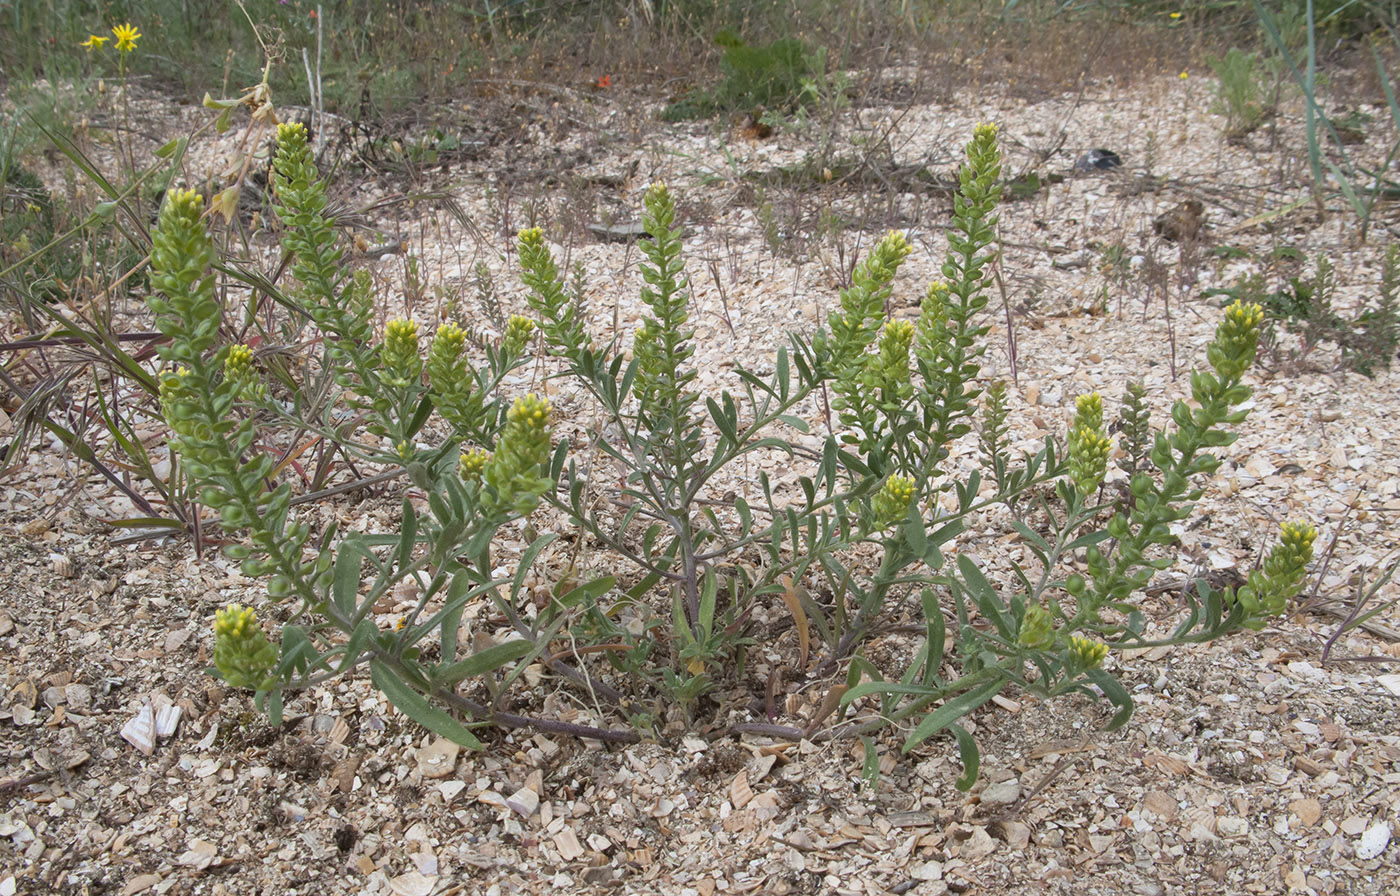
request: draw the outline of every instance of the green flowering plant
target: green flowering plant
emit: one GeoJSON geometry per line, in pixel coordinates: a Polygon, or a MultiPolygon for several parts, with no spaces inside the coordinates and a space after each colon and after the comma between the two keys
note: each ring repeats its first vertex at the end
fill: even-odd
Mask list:
{"type": "MultiPolygon", "coordinates": [[[[1012,476],[1003,458],[997,501],[1012,504],[1007,481],[1020,490],[1035,483],[1026,470],[1043,469],[1042,481],[1055,481],[1061,515],[1051,515],[1048,537],[1017,520],[1013,525],[1042,566],[1039,573],[1013,567],[1018,586],[1005,596],[967,555],[957,557],[957,571],[932,577],[953,598],[956,640],[952,658],[936,590],[922,592],[929,632],[922,650],[899,681],[883,681],[867,663],[851,667],[870,680],[852,683],[842,700],[846,705],[878,696],[882,719],[913,722],[906,750],[943,730],[955,736],[966,767],[958,786],[972,786],[978,767],[978,745],[957,720],[1012,685],[1049,698],[1072,692],[1106,696],[1118,709],[1109,727],[1125,724],[1132,711],[1131,695],[1102,665],[1111,649],[1203,642],[1242,628],[1260,628],[1297,593],[1311,558],[1315,530],[1303,524],[1285,524],[1280,542],[1241,590],[1215,591],[1201,581],[1177,627],[1164,637],[1148,637],[1145,618],[1131,598],[1155,573],[1171,564],[1171,556],[1152,550],[1171,541],[1170,524],[1185,518],[1203,492],[1195,481],[1217,469],[1220,460],[1205,449],[1227,447],[1236,438],[1223,427],[1243,421],[1250,388],[1241,381],[1254,358],[1262,313],[1259,307],[1237,304],[1228,309],[1206,354],[1212,369],[1191,374],[1193,407],[1180,400],[1173,409],[1174,432],[1155,432],[1151,461],[1157,476],[1137,471],[1129,483],[1134,502],[1102,521],[1103,508],[1092,502],[1106,475],[1111,444],[1104,430],[1103,400],[1095,393],[1078,397],[1062,460],[1050,445],[1012,476]],[[942,667],[950,663],[956,674],[946,675],[942,667]]],[[[980,506],[961,485],[957,489],[965,510],[980,506]]]]}
{"type": "MultiPolygon", "coordinates": [[[[681,236],[670,191],[655,185],[645,196],[642,297],[652,311],[634,335],[631,358],[592,339],[539,229],[520,233],[522,276],[549,352],[598,401],[610,434],[594,446],[628,471],[614,494],[626,512],[601,511],[588,475],[560,454],[554,460],[560,491],[543,495],[605,549],[636,564],[641,577],[623,598],[634,608],[658,584],[670,590],[672,659],[657,681],[646,651],[663,623],[644,623],[644,637],[615,622],[618,607],[589,601],[575,636],[626,647],[606,652],[612,663],[690,708],[714,687],[719,669],[743,667],[746,616],[764,595],[781,595],[807,641],[813,628],[827,646],[814,671],[846,670],[839,702],[843,716],[829,736],[861,736],[885,724],[908,726],[907,749],[945,730],[957,739],[965,764],[964,787],[977,778],[978,747],[959,720],[1011,685],[1051,698],[1071,692],[1103,695],[1119,707],[1111,725],[1127,721],[1132,699],[1105,667],[1112,649],[1205,640],[1262,623],[1297,586],[1312,543],[1293,531],[1245,590],[1219,594],[1202,585],[1176,631],[1154,641],[1131,597],[1171,560],[1159,548],[1202,493],[1196,481],[1214,471],[1219,461],[1205,450],[1229,446],[1250,391],[1241,380],[1253,360],[1260,313],[1252,306],[1231,307],[1206,355],[1212,369],[1192,375],[1194,406],[1177,403],[1173,431],[1150,434],[1152,471],[1133,471],[1133,505],[1116,511],[1097,504],[1113,448],[1099,394],[1081,396],[1065,437],[1017,460],[1010,459],[1005,387],[992,384],[980,433],[992,490],[985,495],[980,472],[959,480],[943,468],[952,442],[971,432],[986,325],[982,321],[996,234],[1001,167],[996,128],[976,128],[961,173],[942,280],[927,288],[917,322],[886,320],[898,270],[912,250],[900,233],[887,234],[858,266],[822,330],[790,337],[767,377],[739,368],[740,391],[697,395],[681,236]],[[1002,503],[1014,510],[1032,492],[1057,498],[1046,534],[1017,519],[1012,525],[1040,563],[1040,571],[1013,568],[1015,586],[1003,590],[965,553],[947,570],[942,548],[962,535],[965,517],[1002,503]],[[828,394],[835,414],[811,476],[799,473],[793,495],[778,496],[766,472],[758,470],[759,500],[706,492],[717,471],[754,452],[800,456],[778,426],[806,433],[811,425],[794,412],[803,403],[828,394]],[[910,665],[893,680],[859,651],[892,602],[915,595],[926,621],[924,644],[910,665]],[[811,603],[792,582],[816,578],[837,596],[830,609],[811,603]],[[875,545],[877,565],[851,565],[854,548],[875,545]],[[756,549],[762,564],[742,560],[756,549]]],[[[813,736],[814,729],[741,722],[737,729],[790,737],[813,736]]]]}
{"type": "Polygon", "coordinates": [[[1100,505],[1112,450],[1100,394],[1080,395],[1064,437],[1012,459],[1005,386],[989,384],[978,434],[987,471],[956,475],[946,462],[953,442],[971,433],[979,401],[989,267],[995,254],[1002,167],[995,126],[981,125],[967,146],[941,280],[926,288],[917,321],[887,319],[899,269],[913,247],[893,231],[876,243],[817,332],[790,335],[765,375],[738,367],[738,388],[699,392],[682,227],[671,190],[656,184],[645,195],[640,294],[647,310],[630,341],[593,339],[579,289],[569,290],[540,229],[521,231],[517,246],[532,319],[513,316],[478,361],[464,327],[446,322],[429,339],[409,317],[375,325],[370,281],[346,271],[303,128],[279,127],[273,182],[291,279],[288,302],[304,312],[287,330],[320,349],[322,416],[303,420],[299,396],[275,401],[257,353],[223,333],[230,311],[216,298],[216,254],[198,195],[172,192],[160,214],[152,260],[157,325],[168,337],[159,393],[175,451],[219,524],[246,539],[226,546],[248,575],[264,577],[286,623],[270,638],[250,608],[232,606],[215,616],[215,668],[232,685],[251,688],[276,717],[285,693],[364,666],[393,704],[427,727],[475,748],[477,725],[525,726],[613,741],[636,740],[674,702],[691,718],[727,676],[742,672],[756,606],[777,597],[794,617],[804,662],[814,633],[819,644],[809,671],[844,680],[828,694],[833,726],[740,723],[736,729],[793,737],[867,736],[886,724],[905,729],[907,750],[944,731],[959,744],[966,788],[977,778],[979,747],[960,721],[1009,687],[1052,699],[1072,692],[1105,697],[1118,708],[1109,725],[1127,722],[1132,698],[1112,674],[1114,650],[1201,641],[1264,624],[1297,592],[1312,554],[1315,530],[1288,523],[1278,544],[1242,588],[1220,592],[1200,583],[1171,632],[1152,632],[1134,597],[1169,558],[1170,527],[1187,517],[1245,414],[1262,310],[1239,302],[1227,309],[1169,429],[1152,431],[1143,405],[1124,410],[1145,453],[1128,472],[1131,501],[1100,505]],[[284,468],[255,446],[267,422],[305,426],[355,459],[405,472],[423,503],[405,497],[398,532],[339,534],[333,525],[317,535],[294,515],[284,468]],[[574,569],[526,612],[521,592],[536,560],[557,536],[536,534],[503,576],[499,534],[546,506],[568,518],[590,543],[634,569],[581,582],[574,569]],[[571,377],[593,399],[600,418],[587,463],[552,442],[552,405],[534,393],[507,399],[502,386],[536,343],[549,376],[571,377]],[[511,713],[505,696],[531,663],[540,663],[628,717],[634,729],[613,729],[511,713]],[[1036,562],[997,581],[965,551],[946,561],[969,516],[1001,506],[1036,562]],[[898,604],[922,611],[922,644],[904,668],[882,667],[862,651],[898,604]],[[717,492],[720,474],[744,459],[758,460],[755,487],[742,495],[717,492]],[[509,631],[463,637],[469,605],[487,603],[509,631]],[[406,585],[413,604],[394,626],[381,627],[374,608],[406,585]],[[328,411],[349,406],[374,440],[357,443],[328,411]],[[592,671],[595,655],[625,682],[618,688],[592,671]],[[797,471],[785,486],[768,476],[775,459],[797,471]],[[798,447],[793,436],[821,429],[819,450],[798,447]],[[818,605],[800,582],[818,585],[833,599],[818,605]],[[1041,512],[1033,525],[1016,510],[1034,502],[1041,512]]]}
{"type": "MultiPolygon", "coordinates": [[[[151,307],[168,342],[162,349],[161,404],[175,451],[205,505],[225,530],[245,537],[224,547],[249,576],[266,578],[269,599],[290,604],[278,637],[268,638],[250,607],[233,606],[215,615],[215,669],[231,685],[253,689],[275,720],[282,712],[283,695],[367,664],[373,681],[397,707],[421,724],[472,748],[482,746],[471,728],[486,724],[533,727],[609,740],[635,740],[636,733],[507,713],[500,701],[530,663],[541,662],[592,687],[595,682],[545,652],[561,621],[554,612],[527,618],[516,610],[527,571],[555,536],[534,538],[511,576],[500,577],[491,549],[499,529],[529,515],[554,484],[546,465],[552,450],[550,406],[532,394],[507,402],[496,393],[500,380],[521,363],[533,326],[515,319],[484,365],[470,363],[460,327],[443,326],[422,360],[417,325],[411,320],[389,321],[382,340],[373,340],[367,280],[344,274],[324,213],[324,190],[310,165],[300,127],[280,128],[276,179],[297,297],[320,336],[328,380],[363,415],[379,444],[356,444],[334,428],[320,431],[366,462],[398,466],[427,497],[426,513],[405,497],[399,531],[339,536],[333,524],[314,539],[309,525],[292,517],[292,490],[269,453],[254,450],[260,429],[288,419],[307,425],[271,395],[249,346],[223,342],[227,310],[217,297],[214,248],[198,194],[173,190],[162,207],[153,238],[151,307]],[[513,629],[499,641],[483,632],[463,639],[463,610],[474,601],[493,601],[513,629]],[[406,584],[418,599],[396,626],[380,627],[374,608],[406,584]],[[423,428],[439,406],[447,435],[438,447],[418,444],[423,428]],[[475,681],[484,684],[489,700],[461,692],[475,681]]],[[[590,593],[610,586],[603,578],[579,587],[590,593]]]]}

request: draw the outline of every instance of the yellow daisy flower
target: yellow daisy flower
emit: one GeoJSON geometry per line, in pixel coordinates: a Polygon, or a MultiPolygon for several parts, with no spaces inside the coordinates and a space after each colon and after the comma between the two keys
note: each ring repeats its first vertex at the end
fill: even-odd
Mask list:
{"type": "Polygon", "coordinates": [[[101,49],[110,38],[91,34],[87,41],[84,42],[80,45],[90,50],[95,49],[101,49]]]}
{"type": "Polygon", "coordinates": [[[122,52],[133,52],[136,48],[136,42],[142,35],[135,27],[127,23],[122,25],[115,26],[112,30],[117,42],[117,49],[122,52]]]}

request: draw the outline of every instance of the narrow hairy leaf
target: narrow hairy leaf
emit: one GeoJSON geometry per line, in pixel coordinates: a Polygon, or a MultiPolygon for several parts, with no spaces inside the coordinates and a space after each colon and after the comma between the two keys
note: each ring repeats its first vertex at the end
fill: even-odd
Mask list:
{"type": "Polygon", "coordinates": [[[392,668],[377,660],[370,663],[371,677],[374,684],[390,701],[393,705],[418,724],[469,749],[481,750],[484,746],[464,725],[445,712],[431,705],[424,697],[401,680],[392,668]]]}
{"type": "Polygon", "coordinates": [[[1004,679],[997,679],[963,693],[944,703],[936,710],[924,717],[915,729],[906,739],[903,749],[906,753],[925,740],[982,706],[1003,689],[1009,683],[1004,679]]]}

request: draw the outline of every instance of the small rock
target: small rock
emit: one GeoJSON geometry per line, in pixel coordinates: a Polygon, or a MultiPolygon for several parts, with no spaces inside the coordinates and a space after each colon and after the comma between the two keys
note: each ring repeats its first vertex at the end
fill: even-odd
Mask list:
{"type": "Polygon", "coordinates": [[[1074,270],[1087,266],[1092,258],[1092,252],[1088,249],[1080,249],[1060,256],[1052,260],[1052,268],[1064,270],[1074,270]]]}
{"type": "Polygon", "coordinates": [[[1008,780],[994,783],[987,786],[981,795],[981,802],[985,805],[1008,805],[1014,803],[1020,797],[1021,787],[1019,780],[1014,778],[1008,780]]]}
{"type": "Polygon", "coordinates": [[[1003,823],[1000,827],[1000,834],[1010,848],[1017,850],[1025,849],[1029,843],[1031,830],[1028,825],[1015,821],[1003,823]]]}
{"type": "Polygon", "coordinates": [[[417,751],[418,771],[426,778],[444,778],[453,772],[460,748],[458,744],[446,738],[439,738],[428,746],[417,751]]]}
{"type": "Polygon", "coordinates": [[[161,882],[163,878],[159,874],[147,873],[132,878],[119,892],[123,896],[133,896],[146,890],[161,882]]]}
{"type": "Polygon", "coordinates": [[[934,881],[941,880],[943,875],[943,866],[941,862],[931,860],[920,865],[911,870],[910,875],[913,879],[921,881],[934,881]]]}
{"type": "Polygon", "coordinates": [[[86,685],[74,683],[65,687],[65,699],[70,709],[81,712],[87,710],[91,704],[91,689],[86,685]]]}
{"type": "Polygon", "coordinates": [[[1103,148],[1096,148],[1088,151],[1077,160],[1074,167],[1077,172],[1089,172],[1112,169],[1123,165],[1120,156],[1111,150],[1103,148]]]}
{"type": "Polygon", "coordinates": [[[436,879],[428,877],[416,871],[410,871],[406,873],[393,878],[388,881],[392,893],[396,896],[428,896],[432,891],[436,883],[436,879]]]}
{"type": "Polygon", "coordinates": [[[527,788],[521,788],[507,798],[506,803],[514,811],[524,818],[529,818],[538,808],[540,800],[538,794],[527,788]]]}
{"type": "Polygon", "coordinates": [[[988,833],[985,827],[974,826],[971,835],[962,845],[958,856],[966,861],[972,862],[990,855],[997,849],[997,843],[988,833]]]}
{"type": "Polygon", "coordinates": [[[1179,812],[1178,801],[1162,791],[1150,791],[1144,795],[1143,806],[1164,821],[1170,823],[1176,818],[1179,812]]]}
{"type": "Polygon", "coordinates": [[[1322,807],[1318,800],[1310,798],[1303,798],[1291,802],[1288,807],[1289,811],[1298,817],[1299,821],[1306,827],[1310,827],[1318,822],[1322,814],[1322,807]]]}
{"type": "Polygon", "coordinates": [[[566,827],[553,837],[553,845],[565,861],[573,861],[584,855],[586,851],[578,840],[572,829],[566,827]]]}

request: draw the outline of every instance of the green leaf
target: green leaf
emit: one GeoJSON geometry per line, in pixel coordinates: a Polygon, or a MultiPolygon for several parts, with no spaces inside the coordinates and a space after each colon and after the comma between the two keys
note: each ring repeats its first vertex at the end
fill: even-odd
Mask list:
{"type": "Polygon", "coordinates": [[[342,541],[333,567],[331,593],[333,605],[347,620],[356,616],[356,602],[360,580],[361,564],[361,554],[357,549],[354,537],[342,541]]]}
{"type": "Polygon", "coordinates": [[[923,681],[926,686],[933,686],[938,679],[938,673],[941,666],[946,645],[946,623],[943,616],[936,592],[929,588],[924,588],[921,595],[922,606],[926,622],[926,661],[923,681]]]}
{"type": "Polygon", "coordinates": [[[513,639],[481,650],[460,661],[447,665],[441,665],[432,670],[432,680],[435,687],[446,685],[454,686],[460,682],[480,676],[519,659],[530,651],[534,645],[530,642],[522,639],[513,639]]]}
{"type": "Polygon", "coordinates": [[[154,151],[154,155],[159,158],[166,159],[173,157],[178,153],[182,153],[188,141],[186,137],[179,137],[171,140],[154,151]]]}
{"type": "Polygon", "coordinates": [[[202,103],[205,108],[212,110],[223,110],[235,108],[240,102],[236,100],[216,99],[210,94],[206,92],[203,98],[202,103]]]}
{"type": "Polygon", "coordinates": [[[555,599],[558,604],[565,607],[573,607],[586,598],[595,600],[616,586],[616,577],[606,576],[585,583],[571,590],[565,594],[555,599]]]}
{"type": "Polygon", "coordinates": [[[937,695],[939,689],[922,684],[905,683],[890,681],[875,680],[860,683],[851,687],[842,695],[841,704],[843,708],[855,701],[864,697],[875,696],[908,696],[927,698],[937,695]]]}
{"type": "Polygon", "coordinates": [[[1111,718],[1105,727],[1105,731],[1111,731],[1120,727],[1130,719],[1134,710],[1134,705],[1130,694],[1112,675],[1100,668],[1088,670],[1086,677],[1099,687],[1107,698],[1118,708],[1118,712],[1111,718]]]}
{"type": "Polygon", "coordinates": [[[469,749],[481,750],[484,746],[464,725],[440,709],[431,705],[424,697],[401,680],[394,670],[385,663],[375,660],[370,663],[371,677],[374,684],[390,701],[393,705],[418,724],[469,749]]]}
{"type": "Polygon", "coordinates": [[[300,626],[289,623],[283,626],[280,639],[281,653],[281,660],[272,674],[277,678],[284,678],[293,671],[300,674],[305,672],[314,658],[319,666],[324,662],[324,658],[317,657],[317,652],[308,637],[306,630],[300,626]]]}
{"type": "Polygon", "coordinates": [[[545,533],[531,543],[523,553],[517,567],[516,574],[511,583],[511,594],[513,598],[520,593],[524,585],[524,581],[538,556],[542,550],[558,537],[558,533],[545,533]]]}
{"type": "Polygon", "coordinates": [[[936,710],[928,714],[908,737],[902,750],[907,753],[917,745],[970,713],[987,702],[1004,688],[1008,682],[1000,678],[963,693],[955,698],[944,703],[936,710]]]}
{"type": "Polygon", "coordinates": [[[1007,619],[1001,597],[969,555],[960,554],[957,559],[957,564],[966,587],[976,602],[983,615],[996,625],[1000,634],[1009,639],[1013,634],[1011,622],[1007,619]]]}
{"type": "Polygon", "coordinates": [[[905,542],[913,556],[922,557],[928,548],[928,541],[923,519],[916,502],[911,502],[910,511],[901,531],[905,542]]]}
{"type": "Polygon", "coordinates": [[[957,741],[961,760],[964,766],[964,773],[955,783],[956,787],[964,792],[970,790],[977,779],[980,768],[980,756],[976,742],[972,735],[959,725],[951,724],[947,727],[957,741]]]}
{"type": "Polygon", "coordinates": [[[873,738],[867,735],[861,738],[864,756],[861,775],[865,787],[872,792],[877,790],[879,782],[879,754],[873,738]]]}
{"type": "Polygon", "coordinates": [[[412,562],[413,552],[416,544],[418,525],[418,517],[413,505],[409,498],[405,496],[403,504],[401,530],[395,569],[401,571],[409,567],[412,562]]]}

